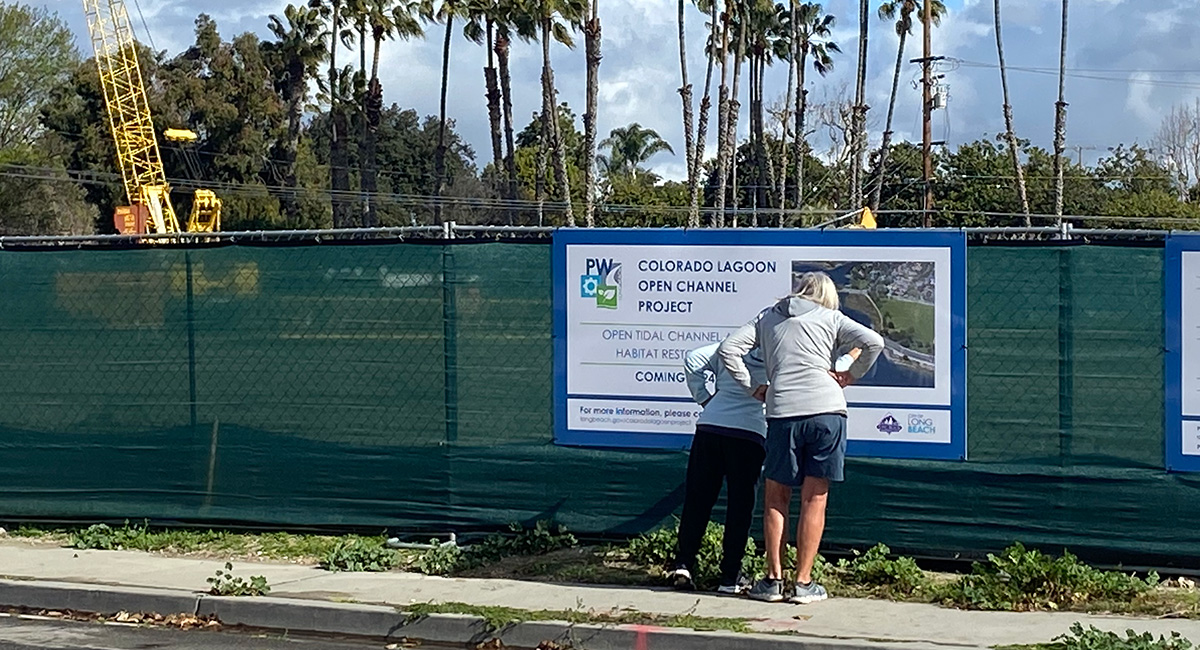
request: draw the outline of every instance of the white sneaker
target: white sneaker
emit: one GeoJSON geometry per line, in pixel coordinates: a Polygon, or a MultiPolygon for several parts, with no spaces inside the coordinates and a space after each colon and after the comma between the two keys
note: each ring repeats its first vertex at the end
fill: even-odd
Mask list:
{"type": "Polygon", "coordinates": [[[670,575],[671,584],[674,589],[681,591],[694,591],[696,588],[691,573],[685,568],[677,568],[670,575]]]}

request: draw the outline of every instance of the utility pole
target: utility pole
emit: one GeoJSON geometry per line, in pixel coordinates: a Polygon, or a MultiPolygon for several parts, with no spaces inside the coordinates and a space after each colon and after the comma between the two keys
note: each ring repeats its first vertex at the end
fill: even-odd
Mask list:
{"type": "Polygon", "coordinates": [[[935,108],[934,86],[936,81],[942,79],[945,75],[933,75],[932,67],[935,62],[945,60],[945,56],[933,56],[931,39],[932,29],[932,0],[924,0],[922,16],[923,28],[923,57],[909,61],[922,65],[923,122],[923,178],[924,186],[923,209],[923,225],[926,229],[932,226],[932,211],[934,206],[933,187],[933,169],[932,148],[935,144],[944,145],[945,141],[933,142],[932,137],[932,112],[935,108]]]}
{"type": "Polygon", "coordinates": [[[923,226],[928,229],[932,224],[933,193],[932,182],[933,171],[932,158],[932,82],[931,73],[932,55],[931,48],[932,4],[931,0],[924,0],[923,7],[923,53],[921,61],[922,67],[923,109],[923,172],[924,190],[923,213],[923,226]]]}

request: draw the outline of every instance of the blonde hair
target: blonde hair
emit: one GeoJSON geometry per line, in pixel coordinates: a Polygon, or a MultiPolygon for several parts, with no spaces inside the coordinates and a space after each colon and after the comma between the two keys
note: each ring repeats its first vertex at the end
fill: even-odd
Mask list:
{"type": "Polygon", "coordinates": [[[811,301],[828,309],[839,310],[840,304],[837,288],[832,279],[826,274],[822,272],[805,272],[795,280],[793,293],[788,297],[800,298],[811,301]]]}

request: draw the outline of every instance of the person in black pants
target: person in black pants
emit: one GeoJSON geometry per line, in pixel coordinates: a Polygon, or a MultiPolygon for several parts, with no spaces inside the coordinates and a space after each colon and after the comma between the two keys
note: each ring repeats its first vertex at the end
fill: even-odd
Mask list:
{"type": "MultiPolygon", "coordinates": [[[[713,344],[689,352],[685,359],[685,373],[689,390],[695,400],[704,408],[698,421],[689,456],[684,506],[680,521],[675,567],[670,577],[673,587],[682,590],[695,590],[694,572],[701,541],[723,484],[727,485],[727,506],[719,593],[740,594],[746,589],[740,571],[755,507],[758,482],[765,456],[766,421],[762,402],[741,389],[723,367],[717,355],[718,344],[713,344]]],[[[765,384],[765,369],[755,349],[744,358],[746,365],[765,384]]]]}

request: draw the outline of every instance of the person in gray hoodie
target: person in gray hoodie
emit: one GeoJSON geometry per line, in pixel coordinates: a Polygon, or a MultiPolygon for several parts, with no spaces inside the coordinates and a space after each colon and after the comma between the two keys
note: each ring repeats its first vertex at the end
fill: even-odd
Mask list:
{"type": "Polygon", "coordinates": [[[847,405],[843,389],[868,371],[884,348],[883,337],[840,312],[837,288],[825,273],[813,272],[802,274],[792,295],[781,300],[728,337],[717,350],[727,371],[745,393],[766,401],[767,441],[764,531],[767,559],[767,576],[748,591],[750,598],[774,602],[810,603],[828,598],[824,587],[812,581],[812,570],[823,533],[830,482],[842,482],[846,440],[847,405]],[[795,585],[785,597],[783,585],[782,561],[792,489],[801,489],[801,509],[797,529],[798,559],[795,585]],[[760,349],[766,367],[767,385],[755,381],[742,357],[755,346],[760,349]],[[836,351],[853,347],[862,349],[857,359],[844,372],[831,369],[836,351]]]}
{"type": "MultiPolygon", "coordinates": [[[[686,383],[693,399],[704,408],[698,419],[687,466],[684,507],[680,520],[675,566],[670,578],[675,589],[690,590],[695,588],[693,573],[702,538],[723,484],[727,485],[727,501],[719,593],[738,594],[746,589],[739,578],[754,511],[757,487],[765,454],[766,423],[763,403],[745,392],[724,369],[717,355],[718,343],[688,351],[684,366],[686,383]]],[[[756,349],[747,352],[742,361],[754,384],[766,383],[765,367],[756,349]]]]}

